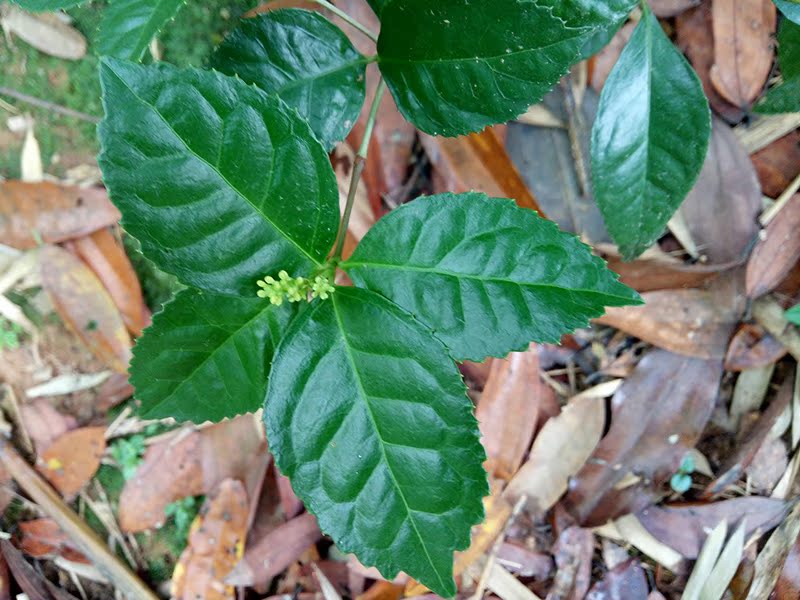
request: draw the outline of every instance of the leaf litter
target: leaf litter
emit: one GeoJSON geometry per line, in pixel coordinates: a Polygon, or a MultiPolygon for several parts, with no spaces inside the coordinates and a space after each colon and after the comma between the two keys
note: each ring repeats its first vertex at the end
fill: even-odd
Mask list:
{"type": "MultiPolygon", "coordinates": [[[[388,95],[382,107],[350,235],[354,244],[379,217],[417,194],[449,189],[475,189],[514,198],[592,242],[626,282],[645,295],[645,306],[612,310],[590,328],[565,337],[561,346],[537,345],[503,359],[461,365],[480,421],[492,484],[484,522],[474,528],[471,547],[455,556],[460,598],[483,596],[505,600],[709,598],[796,598],[800,589],[798,391],[794,372],[800,353],[800,333],[783,312],[800,302],[797,198],[790,189],[800,171],[797,117],[744,118],[773,73],[776,16],[771,2],[651,1],[652,7],[697,71],[716,115],[709,155],[698,181],[682,208],[680,224],[636,262],[624,263],[610,244],[587,187],[584,155],[599,90],[635,23],[632,19],[600,54],[578,68],[521,122],[453,140],[419,135],[405,123],[388,95]],[[674,475],[681,473],[689,485],[676,489],[674,475]]],[[[7,248],[0,263],[0,314],[5,346],[0,345],[0,382],[4,387],[2,406],[14,443],[87,524],[112,544],[152,590],[171,588],[174,598],[272,598],[398,600],[435,597],[402,573],[392,582],[339,551],[323,534],[273,463],[259,419],[245,416],[215,425],[187,426],[139,420],[125,371],[134,341],[150,321],[149,279],[125,254],[130,242],[117,225],[119,215],[94,177],[86,188],[53,178],[35,157],[44,127],[39,121],[18,149],[29,180],[0,182],[0,244],[7,248]]],[[[84,535],[58,525],[70,509],[61,500],[45,509],[31,499],[30,482],[4,474],[0,485],[9,502],[4,521],[11,540],[2,542],[0,600],[12,583],[32,598],[110,598],[116,585],[81,551],[84,535]]],[[[79,57],[84,42],[62,26],[3,13],[20,39],[54,28],[62,54],[79,57]]],[[[363,119],[333,159],[344,186],[363,130],[363,119]]],[[[377,30],[377,20],[362,0],[338,2],[377,30]]],[[[374,69],[368,69],[368,96],[377,84],[374,69]]]]}

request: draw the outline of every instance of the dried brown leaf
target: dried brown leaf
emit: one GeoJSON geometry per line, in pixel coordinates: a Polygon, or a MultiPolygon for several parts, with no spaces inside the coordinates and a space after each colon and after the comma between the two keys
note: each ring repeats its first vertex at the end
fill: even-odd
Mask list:
{"type": "Polygon", "coordinates": [[[709,503],[670,504],[643,509],[636,516],[644,527],[655,537],[677,551],[687,559],[693,560],[697,557],[708,534],[712,530],[722,521],[727,521],[730,529],[735,529],[742,522],[746,522],[746,537],[758,531],[769,531],[781,522],[787,511],[787,504],[779,500],[754,496],[750,496],[709,503]]]}
{"type": "Polygon", "coordinates": [[[687,451],[695,445],[711,415],[717,396],[722,370],[721,361],[689,358],[656,349],[645,356],[613,398],[611,426],[587,463],[576,476],[564,501],[565,506],[584,526],[595,526],[622,515],[640,510],[656,501],[662,494],[662,486],[677,470],[687,451]]]}
{"type": "Polygon", "coordinates": [[[122,216],[109,200],[106,191],[98,188],[82,188],[62,186],[47,182],[31,184],[13,180],[0,183],[0,243],[21,249],[31,249],[38,246],[37,235],[44,243],[56,243],[83,236],[102,228],[115,224],[122,216]]]}
{"type": "Polygon", "coordinates": [[[94,274],[84,263],[62,248],[55,246],[44,246],[38,253],[43,288],[49,293],[56,311],[64,322],[86,345],[93,354],[117,372],[125,373],[131,356],[132,341],[119,311],[106,290],[94,274]]]}
{"type": "Polygon", "coordinates": [[[777,17],[776,7],[771,0],[714,0],[712,7],[715,64],[711,68],[710,75],[712,83],[719,93],[734,105],[744,108],[748,106],[761,94],[773,63],[775,46],[773,38],[775,32],[777,17]]]}
{"type": "Polygon", "coordinates": [[[64,497],[70,498],[78,494],[91,479],[97,471],[106,447],[104,427],[86,427],[73,430],[66,433],[53,442],[45,451],[41,453],[37,462],[37,469],[64,497]]]}
{"type": "Polygon", "coordinates": [[[41,52],[58,58],[70,60],[79,60],[85,56],[87,48],[86,38],[75,28],[65,23],[54,14],[31,14],[24,11],[12,4],[5,4],[0,15],[0,20],[4,29],[16,35],[41,52]]]}
{"type": "Polygon", "coordinates": [[[547,401],[544,396],[554,397],[553,389],[541,380],[537,346],[533,346],[527,353],[511,353],[506,359],[493,361],[488,381],[477,406],[476,416],[479,421],[483,444],[487,453],[486,467],[490,475],[507,480],[516,473],[530,445],[539,418],[540,406],[547,401]]]}
{"type": "Polygon", "coordinates": [[[19,523],[20,550],[33,558],[53,558],[60,555],[71,562],[87,563],[91,562],[72,544],[70,539],[53,519],[47,518],[33,520],[19,523]]]}
{"type": "Polygon", "coordinates": [[[545,600],[582,600],[585,596],[591,583],[591,574],[592,558],[594,550],[594,536],[590,530],[577,527],[569,527],[561,533],[554,548],[555,561],[558,569],[554,579],[553,585],[545,600]]]}
{"type": "Polygon", "coordinates": [[[636,23],[628,22],[614,35],[609,43],[597,54],[592,59],[591,86],[599,93],[602,89],[608,77],[636,27],[636,23]]]}
{"type": "Polygon", "coordinates": [[[785,561],[775,588],[775,600],[797,600],[800,596],[800,539],[799,537],[792,547],[785,561]]]}
{"type": "Polygon", "coordinates": [[[698,6],[702,0],[649,0],[649,4],[656,15],[663,18],[674,17],[689,9],[690,8],[698,6]]]}
{"type": "Polygon", "coordinates": [[[742,260],[754,241],[759,230],[757,220],[762,208],[762,196],[756,173],[750,158],[730,128],[719,119],[714,119],[708,154],[698,180],[679,210],[685,221],[691,235],[701,252],[713,264],[724,264],[742,260]]]}
{"type": "Polygon", "coordinates": [[[753,154],[751,158],[756,169],[764,194],[771,198],[776,198],[781,195],[800,172],[800,130],[795,130],[773,142],[764,148],[753,154]]]}
{"type": "Polygon", "coordinates": [[[775,363],[783,357],[787,352],[785,347],[771,335],[766,332],[760,325],[742,324],[731,341],[725,359],[725,369],[729,371],[741,371],[759,368],[775,363]]]}
{"type": "Polygon", "coordinates": [[[762,238],[755,247],[748,263],[746,285],[748,297],[754,298],[762,296],[776,289],[792,270],[800,258],[800,194],[795,194],[766,229],[762,238]]]}
{"type": "Polygon", "coordinates": [[[191,527],[188,544],[173,572],[172,585],[172,596],[177,600],[235,600],[236,596],[233,586],[224,584],[224,580],[243,556],[249,511],[247,493],[243,484],[239,480],[225,479],[206,501],[191,527]]]}
{"type": "Polygon", "coordinates": [[[561,414],[547,421],[535,440],[528,460],[512,479],[504,493],[513,502],[523,496],[527,496],[527,507],[538,514],[542,514],[557,502],[563,493],[567,491],[570,478],[580,471],[595,448],[602,435],[606,417],[604,399],[595,397],[587,397],[574,400],[566,406],[561,414]]]}
{"type": "Polygon", "coordinates": [[[90,266],[105,287],[118,308],[126,325],[133,336],[138,337],[147,325],[149,313],[144,301],[140,284],[132,265],[122,246],[116,239],[109,229],[102,229],[90,235],[74,240],[74,247],[79,257],[90,266]]]}
{"type": "Polygon", "coordinates": [[[20,417],[27,434],[34,443],[36,451],[40,454],[50,447],[54,441],[69,431],[77,427],[77,422],[75,418],[69,415],[60,414],[46,399],[38,399],[20,406],[20,417]]]}
{"type": "Polygon", "coordinates": [[[638,559],[633,558],[610,570],[601,581],[595,584],[586,596],[586,600],[648,600],[648,586],[645,574],[638,559]]]}
{"type": "Polygon", "coordinates": [[[0,543],[0,547],[10,570],[19,586],[27,596],[27,600],[77,600],[64,590],[62,595],[56,597],[50,590],[50,583],[35,569],[27,562],[22,554],[10,541],[3,539],[0,543]]]}

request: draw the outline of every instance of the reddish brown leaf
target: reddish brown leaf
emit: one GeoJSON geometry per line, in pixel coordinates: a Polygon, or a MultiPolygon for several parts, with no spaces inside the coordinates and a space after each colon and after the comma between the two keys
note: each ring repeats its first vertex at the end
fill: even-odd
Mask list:
{"type": "Polygon", "coordinates": [[[586,596],[586,600],[648,600],[648,586],[645,574],[638,559],[633,558],[608,571],[602,581],[595,584],[586,596]]]}
{"type": "Polygon", "coordinates": [[[65,497],[70,498],[78,494],[91,479],[97,471],[106,447],[104,427],[86,427],[73,430],[64,434],[54,442],[41,454],[37,463],[37,470],[65,497]]]}
{"type": "Polygon", "coordinates": [[[356,600],[399,600],[403,593],[404,587],[387,581],[378,581],[370,587],[367,591],[356,598],[356,600]]]}
{"type": "Polygon", "coordinates": [[[420,139],[435,169],[434,178],[435,191],[452,191],[458,193],[472,190],[481,191],[493,197],[513,198],[521,207],[543,212],[527,187],[515,166],[491,129],[487,129],[482,132],[456,138],[434,137],[422,134],[420,139]]]}
{"type": "Polygon", "coordinates": [[[519,577],[531,578],[538,581],[545,581],[551,576],[554,569],[553,557],[546,553],[533,551],[521,545],[509,542],[504,542],[498,552],[496,560],[506,569],[519,577]]]}
{"type": "Polygon", "coordinates": [[[134,387],[129,383],[128,374],[116,373],[111,375],[98,389],[97,394],[97,406],[100,411],[106,411],[132,396],[134,392],[134,387]]]}
{"type": "Polygon", "coordinates": [[[30,438],[33,442],[36,450],[40,455],[56,440],[67,432],[77,427],[77,422],[75,418],[69,415],[60,414],[46,399],[37,399],[20,406],[20,414],[22,422],[30,438]]]}
{"type": "Polygon", "coordinates": [[[764,235],[754,249],[748,264],[746,286],[748,295],[752,298],[760,297],[774,290],[787,276],[800,258],[800,194],[795,194],[765,230],[764,235]]]}
{"type": "Polygon", "coordinates": [[[611,427],[583,469],[577,474],[563,503],[583,526],[595,526],[622,515],[640,510],[656,501],[662,494],[662,486],[677,470],[687,451],[695,445],[711,414],[717,397],[722,370],[721,361],[688,358],[657,349],[645,356],[612,399],[611,427]]]}
{"type": "Polygon", "coordinates": [[[306,513],[291,520],[272,531],[262,538],[249,540],[243,560],[236,566],[226,580],[227,584],[252,586],[267,583],[299,558],[308,547],[318,541],[322,536],[314,516],[306,513]]]}
{"type": "Polygon", "coordinates": [[[673,259],[642,257],[633,261],[623,261],[617,253],[608,251],[603,246],[595,248],[608,263],[609,268],[620,275],[620,280],[641,293],[645,292],[669,289],[680,289],[697,288],[717,277],[720,273],[733,265],[691,265],[673,259]]]}
{"type": "Polygon", "coordinates": [[[714,111],[730,123],[737,123],[744,117],[745,113],[741,108],[734,105],[729,102],[719,94],[711,82],[710,72],[715,60],[713,38],[712,13],[712,0],[704,0],[699,6],[688,10],[678,16],[675,22],[678,46],[688,57],[701,80],[706,95],[714,111]]]}
{"type": "Polygon", "coordinates": [[[786,446],[782,440],[768,437],[763,443],[754,456],[750,464],[745,470],[749,484],[754,492],[771,493],[788,467],[788,460],[786,446]]]}
{"type": "Polygon", "coordinates": [[[735,530],[742,521],[746,522],[746,538],[758,530],[765,532],[770,530],[781,522],[787,511],[787,503],[775,499],[750,496],[710,503],[677,504],[649,507],[636,514],[637,518],[646,529],[656,538],[690,560],[696,559],[709,533],[723,520],[727,521],[729,531],[735,530]]]}
{"type": "Polygon", "coordinates": [[[714,119],[708,155],[698,180],[680,208],[680,212],[696,245],[712,264],[732,263],[743,259],[750,248],[759,230],[757,220],[762,208],[762,197],[756,173],[748,155],[730,128],[718,119],[714,119]]]}
{"type": "Polygon", "coordinates": [[[800,130],[795,130],[752,155],[752,160],[756,169],[764,194],[772,198],[777,198],[789,186],[791,182],[800,172],[800,130]]]}
{"type": "Polygon", "coordinates": [[[798,538],[789,553],[783,567],[775,589],[775,600],[797,600],[800,596],[800,538],[798,538]]]}
{"type": "Polygon", "coordinates": [[[39,245],[37,237],[46,243],[56,243],[83,236],[102,228],[115,224],[122,216],[109,200],[105,190],[98,188],[83,188],[60,186],[48,182],[36,183],[26,183],[18,181],[0,182],[0,243],[22,249],[32,249],[39,245]]]}
{"type": "Polygon", "coordinates": [[[83,263],[67,251],[55,246],[47,246],[38,251],[43,286],[49,293],[56,311],[67,326],[78,335],[95,356],[120,373],[126,372],[131,355],[132,342],[119,311],[106,290],[91,270],[83,263]]]}
{"type": "Polygon", "coordinates": [[[661,18],[674,17],[689,9],[690,8],[698,6],[702,0],[649,0],[649,3],[654,13],[661,18]]]}
{"type": "Polygon", "coordinates": [[[200,513],[196,518],[190,531],[188,544],[174,570],[172,581],[172,596],[177,600],[234,600],[236,596],[233,586],[224,584],[224,580],[243,556],[249,510],[247,493],[243,484],[238,480],[226,479],[220,483],[219,487],[206,501],[200,513]]]}
{"type": "Polygon", "coordinates": [[[53,519],[47,518],[33,520],[19,523],[20,541],[20,550],[33,558],[53,558],[60,555],[71,562],[89,563],[90,561],[72,544],[70,539],[53,519]]]}
{"type": "Polygon", "coordinates": [[[543,396],[555,396],[553,390],[541,380],[539,367],[538,348],[535,346],[525,353],[513,353],[506,359],[493,361],[490,376],[480,399],[476,412],[482,435],[482,441],[487,453],[486,467],[490,475],[507,480],[516,473],[530,445],[538,419],[543,396]]]}
{"type": "Polygon", "coordinates": [[[704,290],[686,289],[643,293],[645,304],[641,306],[608,309],[605,315],[595,322],[614,327],[659,347],[675,353],[707,359],[724,357],[731,335],[739,320],[738,315],[732,311],[712,292],[704,290]]]}
{"type": "Polygon", "coordinates": [[[8,565],[4,556],[0,552],[0,600],[11,600],[11,580],[8,565]]]}
{"type": "Polygon", "coordinates": [[[245,415],[197,431],[179,432],[174,437],[149,447],[135,476],[126,483],[119,500],[119,523],[124,532],[137,532],[159,526],[165,519],[164,510],[168,504],[185,497],[212,492],[224,479],[232,478],[244,481],[249,497],[255,497],[256,480],[260,481],[262,472],[253,465],[262,465],[266,454],[266,446],[253,415],[245,415]]]}
{"type": "Polygon", "coordinates": [[[740,371],[761,368],[776,362],[786,355],[787,351],[783,345],[759,325],[742,324],[731,341],[725,359],[725,369],[729,371],[740,371]]]}
{"type": "Polygon", "coordinates": [[[719,470],[717,478],[708,485],[703,492],[702,497],[709,498],[721,493],[729,486],[739,480],[766,439],[776,422],[791,403],[794,383],[794,376],[786,378],[775,397],[759,418],[757,422],[738,445],[734,453],[728,459],[719,470]]]}
{"type": "Polygon", "coordinates": [[[90,235],[74,240],[74,246],[77,253],[92,269],[106,288],[119,310],[126,325],[133,336],[139,337],[148,319],[148,310],[144,302],[140,283],[126,253],[109,229],[102,229],[90,235]]]}
{"type": "Polygon", "coordinates": [[[591,566],[594,549],[594,536],[590,530],[577,527],[569,527],[561,533],[554,548],[555,560],[558,569],[554,581],[553,585],[545,600],[582,600],[585,596],[591,583],[591,566]]]}
{"type": "Polygon", "coordinates": [[[719,93],[734,105],[744,108],[750,105],[762,92],[771,68],[774,57],[774,35],[776,26],[777,10],[771,0],[713,0],[712,7],[715,63],[712,67],[710,73],[712,83],[719,93]]]}
{"type": "Polygon", "coordinates": [[[596,55],[592,59],[592,64],[591,85],[597,92],[601,91],[607,79],[634,30],[636,28],[636,24],[632,22],[628,22],[618,31],[607,45],[596,55]]]}

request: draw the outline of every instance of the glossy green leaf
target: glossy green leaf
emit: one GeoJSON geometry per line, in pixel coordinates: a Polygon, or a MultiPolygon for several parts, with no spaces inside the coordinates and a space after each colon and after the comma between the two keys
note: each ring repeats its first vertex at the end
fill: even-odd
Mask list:
{"type": "Polygon", "coordinates": [[[381,11],[382,26],[378,43],[379,66],[401,112],[420,129],[429,134],[452,136],[480,130],[487,126],[514,118],[543,97],[579,58],[579,52],[598,29],[613,25],[601,17],[602,12],[577,10],[586,3],[599,6],[604,3],[577,1],[559,3],[549,0],[565,18],[553,14],[554,8],[527,0],[437,0],[391,0],[381,11]]]}
{"type": "Polygon", "coordinates": [[[626,260],[638,256],[660,237],[667,223],[693,185],[703,165],[710,137],[710,110],[700,82],[690,65],[665,35],[656,17],[648,9],[635,30],[604,86],[592,134],[592,167],[595,197],[611,234],[626,260]]]}
{"type": "Polygon", "coordinates": [[[794,112],[800,112],[800,26],[789,20],[783,20],[778,34],[779,48],[779,62],[781,72],[784,82],[769,90],[766,96],[755,108],[756,112],[768,114],[794,112]]]}
{"type": "Polygon", "coordinates": [[[458,195],[448,194],[421,198],[399,208],[380,220],[367,234],[348,261],[341,264],[356,284],[380,293],[418,317],[442,339],[457,360],[482,360],[487,356],[505,356],[509,351],[525,349],[531,341],[558,342],[563,334],[588,324],[589,319],[602,315],[605,307],[640,303],[637,293],[617,281],[617,277],[575,236],[560,231],[555,224],[537,216],[534,211],[517,207],[511,200],[494,199],[475,192],[458,195]]]}
{"type": "Polygon", "coordinates": [[[800,3],[789,0],[773,0],[775,4],[779,9],[787,18],[795,23],[800,24],[800,3]]]}
{"type": "Polygon", "coordinates": [[[452,575],[453,551],[469,546],[471,526],[483,520],[482,498],[488,491],[478,428],[459,371],[439,339],[412,317],[379,295],[358,288],[339,288],[328,301],[319,301],[295,319],[276,352],[264,412],[270,448],[281,471],[290,477],[294,490],[341,550],[355,553],[363,564],[376,566],[389,580],[402,570],[444,597],[454,597],[456,590],[452,575]]]}
{"type": "Polygon", "coordinates": [[[186,0],[112,0],[109,6],[105,9],[97,40],[99,54],[131,60],[139,60],[152,39],[177,12],[186,0]]]}
{"type": "Polygon", "coordinates": [[[136,345],[130,371],[136,398],[141,401],[141,416],[148,418],[172,417],[180,421],[219,421],[224,418],[258,410],[262,406],[270,365],[275,348],[286,328],[293,311],[292,305],[274,306],[260,298],[245,299],[187,289],[181,292],[154,317],[153,323],[136,345]]]}
{"type": "Polygon", "coordinates": [[[339,211],[337,183],[327,154],[298,114],[278,98],[223,74],[192,69],[179,70],[163,63],[146,67],[115,59],[104,58],[100,67],[106,116],[98,131],[102,148],[99,162],[112,199],[121,210],[125,228],[141,242],[144,253],[165,271],[175,274],[181,281],[199,289],[254,297],[257,279],[285,268],[292,276],[306,275],[327,256],[335,238],[339,211]]]}
{"type": "Polygon", "coordinates": [[[256,85],[271,94],[275,93],[290,106],[297,108],[325,147],[329,149],[345,138],[357,120],[365,98],[365,74],[367,59],[356,50],[343,32],[320,14],[306,10],[287,9],[269,11],[255,18],[243,20],[240,26],[230,34],[212,57],[211,66],[224,73],[238,76],[245,81],[256,85]]]}
{"type": "Polygon", "coordinates": [[[15,4],[26,10],[33,12],[56,11],[56,10],[70,8],[81,4],[87,0],[10,0],[15,4]]]}

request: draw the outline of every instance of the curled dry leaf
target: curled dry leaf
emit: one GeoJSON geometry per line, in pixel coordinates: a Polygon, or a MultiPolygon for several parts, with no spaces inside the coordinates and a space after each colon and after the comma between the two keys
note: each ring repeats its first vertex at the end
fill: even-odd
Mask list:
{"type": "Polygon", "coordinates": [[[655,537],[678,552],[686,559],[694,560],[698,555],[708,534],[712,530],[722,521],[727,521],[730,529],[734,529],[742,523],[746,523],[746,538],[758,531],[766,532],[778,525],[787,513],[787,504],[780,500],[751,496],[710,503],[672,504],[649,507],[638,512],[636,516],[642,525],[655,537]]]}
{"type": "Polygon", "coordinates": [[[477,406],[476,416],[479,421],[483,444],[487,453],[486,467],[490,475],[507,480],[516,473],[530,445],[538,421],[541,404],[548,402],[545,396],[554,397],[554,391],[541,380],[537,346],[533,346],[527,353],[511,353],[506,359],[493,361],[488,381],[477,406]]]}
{"type": "Polygon", "coordinates": [[[778,287],[800,260],[800,212],[800,194],[795,194],[765,230],[764,235],[754,249],[747,267],[746,287],[748,296],[752,298],[763,296],[778,287]]]}
{"type": "Polygon", "coordinates": [[[637,511],[655,502],[662,494],[662,486],[678,469],[687,451],[695,445],[711,415],[717,397],[722,370],[721,361],[690,358],[655,349],[646,356],[612,399],[611,427],[586,464],[575,477],[563,502],[566,508],[585,526],[596,526],[624,514],[637,511]]]}
{"type": "Polygon", "coordinates": [[[243,559],[231,572],[225,582],[231,585],[249,586],[266,584],[299,558],[309,547],[323,537],[315,517],[307,513],[293,519],[271,531],[262,538],[249,540],[243,559]]]}
{"type": "Polygon", "coordinates": [[[718,92],[731,103],[744,108],[750,105],[761,93],[766,83],[774,58],[774,37],[778,11],[771,0],[713,0],[712,7],[715,63],[710,72],[711,80],[718,92]]]}
{"type": "Polygon", "coordinates": [[[198,431],[184,430],[165,440],[149,447],[135,476],[126,482],[119,500],[119,520],[121,529],[126,532],[138,532],[161,525],[165,519],[164,509],[169,504],[184,497],[210,493],[226,478],[242,479],[251,498],[256,497],[256,481],[260,482],[263,474],[256,465],[262,465],[267,454],[266,445],[254,415],[243,416],[216,424],[198,431]]]}
{"type": "Polygon", "coordinates": [[[54,57],[70,60],[79,60],[85,56],[87,49],[87,42],[85,37],[73,27],[65,23],[54,14],[42,14],[34,15],[24,11],[13,4],[5,3],[0,14],[0,20],[4,30],[13,33],[39,51],[54,57]]]}
{"type": "Polygon", "coordinates": [[[759,230],[757,220],[762,208],[762,197],[759,183],[752,162],[730,127],[718,119],[714,119],[708,154],[698,180],[679,210],[695,243],[712,264],[724,264],[742,260],[751,246],[759,230]]]}
{"type": "Polygon", "coordinates": [[[719,93],[711,82],[710,72],[715,62],[713,39],[712,12],[712,0],[703,0],[697,7],[689,9],[677,16],[675,23],[678,47],[686,54],[700,79],[705,93],[712,108],[727,121],[731,123],[737,123],[744,117],[745,113],[741,108],[732,104],[719,93]]]}
{"type": "Polygon", "coordinates": [[[98,188],[82,188],[62,186],[47,182],[31,184],[18,181],[0,182],[0,243],[21,249],[31,249],[38,246],[37,236],[45,243],[57,243],[83,236],[97,230],[115,224],[122,216],[109,200],[106,191],[98,188]]]}
{"type": "Polygon", "coordinates": [[[248,519],[248,497],[244,486],[239,480],[225,479],[207,500],[192,525],[189,535],[188,544],[174,570],[172,582],[172,596],[177,600],[193,600],[200,598],[207,600],[234,600],[236,596],[233,586],[224,584],[224,580],[243,555],[248,519]]]}
{"type": "Polygon", "coordinates": [[[19,523],[20,550],[33,558],[53,558],[59,555],[72,562],[89,563],[88,559],[72,544],[70,539],[53,519],[47,518],[33,520],[19,523]]]}
{"type": "Polygon", "coordinates": [[[140,336],[149,319],[149,312],[145,304],[139,280],[127,255],[110,230],[105,228],[74,241],[74,248],[80,258],[89,265],[103,284],[118,308],[127,327],[131,334],[136,337],[140,336]]]}
{"type": "Polygon", "coordinates": [[[527,505],[531,511],[541,515],[552,507],[567,490],[570,478],[581,470],[602,436],[605,423],[605,400],[597,397],[585,397],[574,400],[567,405],[561,414],[547,421],[535,440],[528,460],[512,479],[504,493],[512,502],[523,496],[527,496],[527,505]]]}
{"type": "Polygon", "coordinates": [[[37,469],[64,497],[70,498],[78,494],[91,479],[97,471],[106,447],[104,427],[86,427],[69,431],[60,437],[41,453],[37,462],[37,469]]]}
{"type": "Polygon", "coordinates": [[[739,320],[725,294],[706,290],[685,289],[681,290],[655,291],[642,294],[645,304],[641,306],[607,309],[606,314],[594,322],[614,327],[654,345],[678,354],[707,359],[717,359],[725,356],[731,335],[739,320]]]}
{"type": "Polygon", "coordinates": [[[795,130],[773,142],[764,148],[753,154],[751,158],[756,169],[764,194],[771,198],[776,198],[781,195],[800,172],[800,130],[795,130]]]}
{"type": "Polygon", "coordinates": [[[132,342],[119,311],[106,290],[94,274],[84,263],[62,248],[55,246],[45,246],[38,253],[43,286],[50,295],[54,308],[66,325],[84,342],[94,355],[117,372],[125,373],[131,356],[132,342]]]}
{"type": "Polygon", "coordinates": [[[742,324],[732,339],[725,358],[725,370],[736,372],[764,367],[777,362],[787,353],[786,348],[781,343],[768,333],[760,325],[742,324]]]}
{"type": "Polygon", "coordinates": [[[610,570],[601,581],[595,584],[586,596],[586,600],[648,600],[648,588],[647,579],[638,559],[633,558],[610,570]]]}

